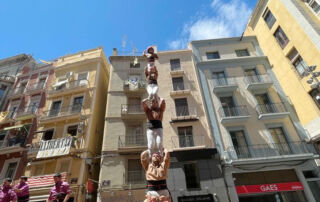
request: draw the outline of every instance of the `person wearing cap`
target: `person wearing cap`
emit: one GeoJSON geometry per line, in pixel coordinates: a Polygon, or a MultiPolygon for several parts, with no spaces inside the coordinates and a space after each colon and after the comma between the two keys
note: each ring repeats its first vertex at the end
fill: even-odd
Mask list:
{"type": "Polygon", "coordinates": [[[7,178],[6,178],[3,183],[3,185],[0,189],[0,202],[17,202],[17,196],[15,192],[14,191],[11,186],[12,180],[13,179],[7,178]]]}
{"type": "Polygon", "coordinates": [[[72,193],[72,192],[68,183],[62,181],[62,177],[60,173],[58,173],[54,175],[54,180],[55,184],[51,189],[49,197],[47,201],[48,202],[67,202],[69,199],[72,193]]]}
{"type": "Polygon", "coordinates": [[[20,183],[14,187],[14,191],[16,192],[18,200],[16,201],[21,202],[28,202],[29,200],[29,186],[26,182],[28,178],[25,176],[21,176],[20,179],[20,183]]]}

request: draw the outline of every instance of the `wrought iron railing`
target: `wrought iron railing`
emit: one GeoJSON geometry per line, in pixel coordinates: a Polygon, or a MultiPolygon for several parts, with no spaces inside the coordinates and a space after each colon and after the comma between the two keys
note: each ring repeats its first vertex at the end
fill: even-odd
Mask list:
{"type": "Polygon", "coordinates": [[[237,84],[235,78],[233,77],[229,77],[225,78],[218,78],[212,79],[212,83],[213,87],[231,86],[235,85],[237,84]]]}
{"type": "Polygon", "coordinates": [[[22,116],[27,115],[36,114],[37,110],[38,110],[38,106],[28,106],[20,109],[16,112],[16,116],[22,116]]]}
{"type": "Polygon", "coordinates": [[[39,83],[35,83],[28,86],[27,91],[40,90],[44,89],[45,87],[45,82],[37,82],[39,83]]]}
{"type": "Polygon", "coordinates": [[[200,146],[204,146],[205,144],[204,135],[195,135],[189,134],[191,135],[185,135],[173,136],[171,137],[172,147],[175,148],[192,147],[200,146]]]}
{"type": "Polygon", "coordinates": [[[127,181],[127,185],[133,185],[142,184],[146,184],[145,175],[143,171],[144,170],[135,170],[131,171],[128,171],[127,181]]]}
{"type": "Polygon", "coordinates": [[[82,112],[83,110],[83,105],[73,105],[71,106],[65,107],[53,109],[47,111],[43,111],[41,118],[47,118],[60,116],[64,116],[78,114],[82,112]]]}
{"type": "Polygon", "coordinates": [[[58,85],[53,85],[53,86],[49,88],[49,92],[53,93],[54,92],[58,92],[66,90],[75,89],[75,88],[87,86],[89,83],[90,82],[86,79],[78,79],[80,80],[76,80],[65,82],[67,83],[61,83],[63,84],[56,86],[58,85]]]}
{"type": "Polygon", "coordinates": [[[189,116],[197,116],[197,112],[196,107],[192,106],[176,106],[176,110],[171,110],[172,116],[173,117],[175,118],[189,116]]]}
{"type": "Polygon", "coordinates": [[[15,135],[10,137],[8,134],[7,136],[4,140],[0,141],[0,149],[9,147],[13,147],[17,146],[21,147],[25,147],[27,138],[27,135],[24,133],[18,133],[15,135]]]}
{"type": "Polygon", "coordinates": [[[235,117],[244,116],[249,116],[249,114],[247,106],[243,105],[244,106],[229,107],[225,106],[227,107],[220,107],[219,110],[219,114],[221,118],[235,117]]]}
{"type": "Polygon", "coordinates": [[[281,113],[288,112],[288,111],[285,106],[284,103],[270,103],[266,104],[261,104],[257,105],[257,107],[256,108],[259,114],[277,113],[281,113]]]}
{"type": "Polygon", "coordinates": [[[133,114],[139,114],[143,113],[142,105],[140,104],[122,104],[121,107],[121,113],[122,115],[133,114]]]}
{"type": "Polygon", "coordinates": [[[19,95],[24,93],[26,88],[25,86],[21,86],[21,87],[14,88],[11,93],[11,95],[19,95]]]}
{"type": "Polygon", "coordinates": [[[146,82],[145,81],[137,80],[139,81],[129,80],[129,79],[125,81],[124,80],[123,87],[126,90],[131,90],[133,91],[141,89],[145,89],[146,85],[146,82]]]}
{"type": "Polygon", "coordinates": [[[128,135],[120,136],[119,137],[118,142],[118,146],[119,148],[130,147],[138,147],[147,146],[147,143],[146,136],[142,134],[126,134],[128,135]]]}
{"type": "Polygon", "coordinates": [[[268,76],[270,75],[264,74],[260,75],[245,76],[244,79],[245,83],[248,84],[263,83],[268,83],[272,82],[271,78],[268,76]]]}
{"type": "Polygon", "coordinates": [[[298,141],[300,142],[285,142],[281,143],[259,144],[255,145],[239,146],[236,147],[232,146],[227,148],[227,152],[229,156],[232,160],[241,159],[262,158],[279,156],[290,155],[304,154],[311,153],[316,154],[315,148],[312,145],[302,141],[298,141]]]}
{"type": "Polygon", "coordinates": [[[173,84],[173,91],[179,91],[190,90],[190,84],[186,82],[176,82],[174,83],[173,84]]]}

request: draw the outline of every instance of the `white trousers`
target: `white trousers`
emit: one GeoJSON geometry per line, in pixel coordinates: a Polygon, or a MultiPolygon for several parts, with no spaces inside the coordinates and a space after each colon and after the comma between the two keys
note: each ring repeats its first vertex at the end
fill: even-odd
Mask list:
{"type": "Polygon", "coordinates": [[[162,139],[163,133],[163,129],[161,128],[157,128],[155,129],[147,129],[147,134],[148,148],[150,156],[151,157],[153,153],[160,152],[162,152],[163,148],[162,144],[163,142],[163,137],[162,139]]]}
{"type": "Polygon", "coordinates": [[[156,84],[148,84],[147,87],[147,92],[149,96],[148,98],[150,99],[155,97],[156,94],[157,96],[158,89],[158,85],[156,84]]]}

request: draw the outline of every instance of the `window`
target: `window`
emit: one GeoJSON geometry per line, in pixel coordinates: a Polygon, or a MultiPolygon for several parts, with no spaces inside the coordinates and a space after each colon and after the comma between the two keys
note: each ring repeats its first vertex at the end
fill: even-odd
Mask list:
{"type": "Polygon", "coordinates": [[[137,64],[131,63],[130,64],[130,68],[140,68],[140,63],[135,63],[137,64]]]}
{"type": "Polygon", "coordinates": [[[30,106],[28,107],[27,112],[31,112],[32,114],[36,113],[36,112],[38,108],[39,103],[37,100],[36,102],[32,102],[30,106]]]}
{"type": "Polygon", "coordinates": [[[180,59],[171,59],[170,62],[171,71],[176,71],[181,70],[180,59]]]}
{"type": "Polygon", "coordinates": [[[2,131],[4,130],[0,131],[0,148],[3,147],[6,139],[6,137],[8,133],[8,131],[2,131]]]}
{"type": "Polygon", "coordinates": [[[307,0],[305,1],[308,6],[317,14],[320,12],[320,3],[316,0],[307,0]]]}
{"type": "Polygon", "coordinates": [[[78,125],[71,125],[73,126],[68,126],[67,130],[67,134],[71,135],[72,136],[76,136],[77,135],[78,125]]]}
{"type": "Polygon", "coordinates": [[[226,77],[224,72],[223,71],[221,72],[213,72],[212,77],[214,86],[215,85],[220,86],[224,86],[228,84],[226,77]]]}
{"type": "Polygon", "coordinates": [[[18,109],[18,106],[14,106],[10,108],[12,109],[9,111],[9,116],[11,119],[15,118],[16,113],[18,109]]]}
{"type": "Polygon", "coordinates": [[[57,78],[57,80],[56,84],[53,85],[53,88],[54,86],[56,90],[62,90],[66,88],[67,78],[65,77],[59,77],[61,78],[57,78]]]}
{"type": "Polygon", "coordinates": [[[0,86],[0,98],[1,100],[6,90],[7,86],[6,86],[2,84],[0,86]]]}
{"type": "Polygon", "coordinates": [[[139,159],[128,159],[128,173],[127,184],[145,184],[145,180],[144,171],[143,171],[141,163],[139,159]]]}
{"type": "Polygon", "coordinates": [[[196,163],[187,163],[189,164],[184,164],[184,169],[186,184],[187,189],[199,189],[200,187],[200,181],[198,168],[196,163]]]}
{"type": "Polygon", "coordinates": [[[292,64],[295,68],[300,77],[301,77],[305,74],[304,73],[305,68],[307,65],[303,59],[295,48],[293,48],[290,52],[287,57],[291,62],[292,64]]]}
{"type": "Polygon", "coordinates": [[[313,99],[318,107],[320,108],[320,90],[316,89],[314,89],[309,92],[310,95],[313,99]]]}
{"type": "Polygon", "coordinates": [[[187,99],[185,98],[178,98],[180,99],[175,99],[176,115],[179,116],[187,116],[189,115],[189,111],[187,99]]]}
{"type": "Polygon", "coordinates": [[[238,58],[239,57],[250,56],[250,55],[247,49],[240,49],[242,50],[237,50],[235,51],[238,58]]]}
{"type": "Polygon", "coordinates": [[[263,17],[269,28],[270,30],[274,24],[276,20],[272,13],[269,9],[270,8],[266,8],[265,13],[264,11],[263,17]]]}
{"type": "Polygon", "coordinates": [[[220,57],[219,52],[207,52],[206,55],[208,60],[213,59],[219,59],[220,57]]]}
{"type": "Polygon", "coordinates": [[[137,113],[141,112],[142,109],[141,104],[141,98],[137,97],[130,97],[128,100],[128,109],[127,107],[128,113],[137,113]]]}
{"type": "Polygon", "coordinates": [[[232,96],[228,96],[226,97],[221,97],[219,98],[221,103],[224,114],[224,116],[228,117],[235,116],[236,116],[237,113],[236,112],[235,104],[233,100],[233,97],[232,96]]]}
{"type": "Polygon", "coordinates": [[[50,111],[49,116],[54,116],[58,115],[58,114],[60,111],[61,106],[62,102],[61,100],[59,101],[55,101],[52,103],[50,111]]]}
{"type": "Polygon", "coordinates": [[[9,178],[13,179],[14,177],[15,172],[18,164],[18,162],[13,162],[9,163],[9,164],[5,173],[5,178],[9,178]]]}
{"type": "Polygon", "coordinates": [[[269,113],[273,113],[277,111],[275,107],[270,101],[269,97],[268,97],[267,93],[262,93],[264,94],[256,94],[255,97],[257,101],[258,105],[258,106],[261,111],[260,113],[264,113],[262,114],[269,113]]]}
{"type": "Polygon", "coordinates": [[[145,139],[142,130],[142,126],[140,125],[129,125],[128,127],[127,125],[126,132],[125,143],[127,146],[132,145],[141,145],[141,146],[145,144],[145,139]]]}
{"type": "Polygon", "coordinates": [[[271,135],[272,139],[274,143],[274,148],[277,150],[280,155],[291,154],[291,150],[288,144],[282,127],[276,127],[274,128],[269,128],[269,131],[271,135]]]}
{"type": "Polygon", "coordinates": [[[87,80],[88,74],[88,72],[81,72],[83,73],[78,73],[78,80],[87,80]]]}
{"type": "Polygon", "coordinates": [[[236,153],[238,158],[246,158],[250,157],[250,155],[249,151],[245,137],[243,129],[238,131],[232,131],[228,132],[230,133],[231,141],[232,139],[233,149],[234,149],[236,153]]]}
{"type": "Polygon", "coordinates": [[[49,130],[48,130],[43,133],[42,140],[45,141],[51,140],[53,138],[54,130],[55,129],[51,129],[49,130]]]}
{"type": "Polygon", "coordinates": [[[80,112],[82,108],[83,100],[84,97],[82,96],[78,96],[80,97],[75,97],[73,101],[72,110],[72,112],[80,112]]]}
{"type": "Polygon", "coordinates": [[[184,86],[183,77],[179,77],[175,78],[172,78],[173,88],[174,92],[175,91],[185,90],[184,86]]]}
{"type": "Polygon", "coordinates": [[[319,193],[320,187],[320,179],[317,175],[315,171],[310,170],[308,171],[303,171],[303,173],[310,188],[316,201],[320,201],[320,191],[319,193]]]}
{"type": "Polygon", "coordinates": [[[276,39],[281,47],[281,48],[285,48],[289,41],[289,40],[284,32],[280,26],[279,26],[275,32],[274,35],[276,39]]]}
{"type": "Polygon", "coordinates": [[[179,147],[193,147],[194,145],[193,134],[192,130],[192,126],[188,126],[190,127],[178,127],[179,144],[179,147]]]}
{"type": "Polygon", "coordinates": [[[246,69],[245,72],[246,79],[247,79],[249,83],[259,83],[261,79],[260,76],[259,76],[257,71],[256,68],[252,68],[254,69],[246,69]]]}

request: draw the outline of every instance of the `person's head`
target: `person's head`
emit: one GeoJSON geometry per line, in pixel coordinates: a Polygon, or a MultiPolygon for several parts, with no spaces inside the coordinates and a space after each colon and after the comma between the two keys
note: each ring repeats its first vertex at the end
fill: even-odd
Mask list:
{"type": "Polygon", "coordinates": [[[154,53],[154,51],[153,47],[149,46],[147,49],[147,53],[152,54],[154,53]]]}
{"type": "Polygon", "coordinates": [[[21,176],[20,179],[20,183],[22,183],[26,182],[28,178],[25,176],[21,176]]]}
{"type": "Polygon", "coordinates": [[[54,176],[54,182],[56,183],[61,181],[62,175],[60,173],[56,173],[54,176]]]}
{"type": "Polygon", "coordinates": [[[155,153],[152,155],[152,159],[151,157],[152,164],[157,165],[159,165],[161,163],[162,159],[162,157],[160,153],[155,153]]]}
{"type": "Polygon", "coordinates": [[[3,182],[3,186],[7,187],[11,185],[12,181],[12,179],[10,178],[6,178],[3,182]]]}

